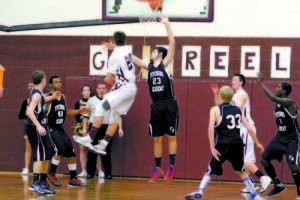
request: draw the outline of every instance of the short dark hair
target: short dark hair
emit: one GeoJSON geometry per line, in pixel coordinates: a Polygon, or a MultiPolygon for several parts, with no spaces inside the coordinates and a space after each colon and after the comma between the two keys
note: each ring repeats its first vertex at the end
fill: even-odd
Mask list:
{"type": "Polygon", "coordinates": [[[126,39],[127,37],[125,33],[120,31],[118,31],[114,33],[113,37],[114,41],[117,46],[124,46],[125,44],[126,39]]]}
{"type": "Polygon", "coordinates": [[[49,84],[53,84],[53,79],[60,78],[59,76],[55,75],[53,77],[52,75],[49,79],[49,84]]]}
{"type": "Polygon", "coordinates": [[[43,78],[45,78],[45,72],[40,70],[36,70],[38,71],[34,71],[32,74],[32,80],[35,85],[36,85],[40,84],[43,78]]]}
{"type": "Polygon", "coordinates": [[[99,85],[105,85],[106,88],[107,86],[107,84],[103,81],[104,82],[100,82],[97,84],[97,88],[99,85]]]}
{"type": "Polygon", "coordinates": [[[246,79],[244,75],[240,74],[236,73],[238,74],[235,74],[233,75],[239,77],[239,80],[243,82],[242,86],[243,88],[246,83],[246,79]]]}
{"type": "Polygon", "coordinates": [[[156,49],[160,55],[161,52],[162,54],[162,59],[163,59],[167,56],[168,50],[166,48],[162,47],[154,47],[152,51],[156,49]]]}
{"type": "Polygon", "coordinates": [[[89,87],[89,88],[92,93],[92,89],[90,85],[88,84],[83,84],[80,89],[81,89],[81,93],[83,91],[84,87],[89,87]]]}
{"type": "Polygon", "coordinates": [[[292,92],[292,88],[291,84],[290,84],[286,82],[282,82],[281,85],[282,89],[286,91],[285,92],[286,96],[290,96],[288,95],[292,92]]]}

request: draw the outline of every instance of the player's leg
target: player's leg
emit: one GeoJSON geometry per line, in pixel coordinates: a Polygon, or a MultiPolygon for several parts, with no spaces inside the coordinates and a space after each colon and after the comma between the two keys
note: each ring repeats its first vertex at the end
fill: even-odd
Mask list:
{"type": "MultiPolygon", "coordinates": [[[[106,155],[100,155],[101,161],[104,171],[104,178],[107,179],[112,179],[112,170],[111,157],[111,153],[112,141],[111,139],[106,148],[106,155]]],[[[100,129],[99,134],[99,140],[103,139],[105,135],[108,125],[109,124],[103,124],[100,129]]],[[[99,177],[103,177],[103,173],[101,167],[101,165],[97,165],[99,177]]]]}
{"type": "Polygon", "coordinates": [[[31,156],[31,147],[29,142],[28,137],[27,135],[24,135],[25,145],[25,168],[24,166],[22,173],[20,174],[24,175],[28,175],[29,171],[29,167],[31,156]]]}
{"type": "Polygon", "coordinates": [[[230,144],[230,149],[228,152],[228,160],[232,165],[232,166],[235,171],[240,177],[243,181],[245,185],[248,189],[251,196],[251,199],[255,199],[256,200],[261,199],[261,198],[257,193],[249,176],[245,171],[244,166],[244,145],[242,144],[230,144]]]}
{"type": "Polygon", "coordinates": [[[178,105],[176,100],[172,100],[172,101],[165,102],[165,104],[166,112],[164,113],[166,121],[166,131],[168,134],[169,154],[169,164],[167,173],[165,177],[166,180],[170,180],[173,178],[174,174],[174,169],[176,157],[177,149],[177,140],[176,135],[178,127],[179,115],[178,105]]]}
{"type": "Polygon", "coordinates": [[[227,147],[223,145],[218,144],[217,143],[216,148],[219,152],[222,155],[220,156],[219,157],[219,161],[215,159],[211,154],[210,159],[209,165],[201,181],[199,186],[196,191],[189,193],[185,196],[185,199],[188,200],[192,200],[196,198],[202,198],[204,194],[204,191],[207,186],[211,180],[211,176],[214,175],[221,176],[223,173],[222,164],[225,162],[228,149],[227,147]]]}
{"type": "Polygon", "coordinates": [[[274,188],[269,192],[268,191],[267,196],[273,196],[285,190],[285,186],[282,183],[278,177],[274,167],[271,161],[276,159],[277,160],[280,162],[281,162],[284,151],[280,150],[281,149],[282,149],[281,145],[276,141],[279,139],[275,138],[278,136],[275,136],[270,142],[265,149],[261,157],[261,163],[263,166],[265,170],[268,175],[272,180],[274,184],[274,188]]]}
{"type": "Polygon", "coordinates": [[[60,163],[65,150],[63,140],[61,136],[60,130],[53,128],[51,128],[49,134],[52,142],[56,151],[53,157],[52,157],[50,166],[47,177],[50,182],[51,183],[56,186],[60,186],[62,185],[60,181],[57,179],[56,174],[57,167],[58,167],[60,163]]]}
{"type": "Polygon", "coordinates": [[[297,194],[297,199],[300,198],[300,172],[298,166],[299,162],[298,147],[298,140],[292,140],[292,141],[288,143],[288,151],[286,155],[286,157],[289,169],[290,169],[294,182],[296,186],[297,194]]]}
{"type": "Polygon", "coordinates": [[[162,146],[163,136],[156,136],[158,137],[154,137],[154,158],[155,166],[153,170],[153,173],[150,179],[149,180],[150,182],[154,182],[159,178],[164,176],[164,174],[161,168],[162,166],[162,156],[163,148],[162,146]]]}

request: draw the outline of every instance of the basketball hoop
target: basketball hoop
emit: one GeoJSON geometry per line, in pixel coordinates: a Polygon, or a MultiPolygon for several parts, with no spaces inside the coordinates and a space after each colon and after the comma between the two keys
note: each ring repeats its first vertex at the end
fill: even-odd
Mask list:
{"type": "Polygon", "coordinates": [[[139,22],[142,23],[157,23],[158,21],[158,19],[157,19],[159,15],[160,12],[157,10],[153,11],[150,15],[144,16],[139,16],[139,22]]]}

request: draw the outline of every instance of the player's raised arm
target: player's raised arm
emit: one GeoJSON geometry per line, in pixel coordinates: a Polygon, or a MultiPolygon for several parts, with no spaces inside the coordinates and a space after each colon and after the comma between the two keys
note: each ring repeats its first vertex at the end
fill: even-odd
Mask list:
{"type": "Polygon", "coordinates": [[[146,63],[141,59],[134,55],[132,55],[132,60],[135,66],[146,69],[148,69],[148,67],[147,63],[146,63]]]}
{"type": "Polygon", "coordinates": [[[284,98],[275,96],[267,87],[263,82],[263,80],[264,78],[262,73],[259,73],[258,78],[258,82],[260,86],[264,92],[270,100],[279,104],[280,104],[284,105],[289,106],[295,103],[294,102],[292,99],[288,98],[284,98]]]}
{"type": "Polygon", "coordinates": [[[214,95],[214,101],[215,105],[219,105],[221,102],[222,101],[219,93],[219,89],[218,84],[211,84],[210,87],[214,95]]]}
{"type": "Polygon", "coordinates": [[[168,66],[169,63],[172,62],[173,59],[175,54],[175,40],[172,29],[171,28],[168,18],[161,18],[161,23],[164,23],[167,30],[169,43],[169,49],[167,55],[163,61],[164,65],[167,66],[168,66]]]}

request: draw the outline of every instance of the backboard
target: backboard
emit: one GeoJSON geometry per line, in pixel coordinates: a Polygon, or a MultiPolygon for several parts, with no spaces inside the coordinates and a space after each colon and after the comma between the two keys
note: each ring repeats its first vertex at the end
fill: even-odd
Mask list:
{"type": "Polygon", "coordinates": [[[102,0],[102,20],[107,21],[139,21],[139,17],[144,17],[151,16],[155,15],[160,16],[160,15],[168,17],[170,21],[181,22],[213,22],[214,6],[214,0],[102,0]]]}

